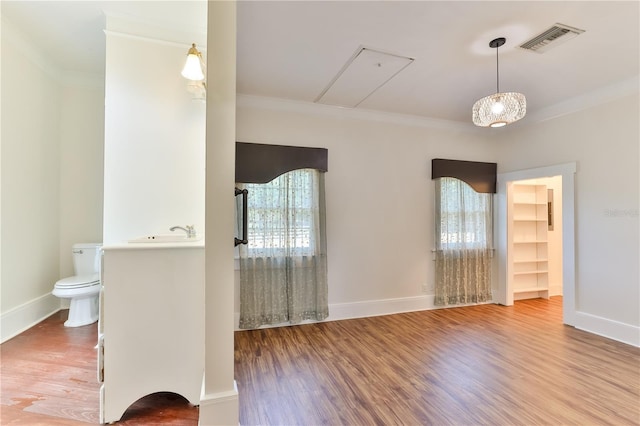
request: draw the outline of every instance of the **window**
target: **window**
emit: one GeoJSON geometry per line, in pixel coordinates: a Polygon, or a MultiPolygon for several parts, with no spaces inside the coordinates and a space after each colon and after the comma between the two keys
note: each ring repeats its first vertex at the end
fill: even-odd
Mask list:
{"type": "Polygon", "coordinates": [[[491,299],[492,215],[492,193],[476,193],[468,184],[455,178],[443,177],[436,179],[436,226],[435,291],[434,304],[438,306],[486,302],[491,299]]]}
{"type": "Polygon", "coordinates": [[[293,254],[302,255],[315,255],[317,246],[316,242],[317,234],[314,230],[318,226],[319,190],[319,172],[312,169],[301,169],[286,173],[265,184],[246,184],[242,186],[249,190],[248,203],[248,252],[254,256],[285,256],[293,254]]]}
{"type": "Polygon", "coordinates": [[[492,249],[492,194],[478,193],[463,181],[453,178],[445,177],[436,180],[437,214],[437,248],[441,250],[470,249],[492,249]]]}
{"type": "Polygon", "coordinates": [[[240,328],[256,328],[264,324],[297,323],[306,320],[322,320],[328,316],[328,298],[324,197],[324,173],[314,169],[301,169],[285,173],[265,184],[246,184],[242,186],[248,190],[247,216],[248,220],[248,245],[239,245],[240,283],[240,328]]]}

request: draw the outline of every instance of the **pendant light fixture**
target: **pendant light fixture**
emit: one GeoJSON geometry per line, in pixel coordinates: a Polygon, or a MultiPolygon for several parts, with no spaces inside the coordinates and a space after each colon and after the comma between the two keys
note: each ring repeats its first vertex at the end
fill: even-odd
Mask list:
{"type": "Polygon", "coordinates": [[[496,49],[496,79],[497,89],[495,94],[483,98],[479,100],[473,105],[472,114],[473,123],[478,126],[483,127],[501,127],[516,121],[524,117],[526,113],[526,100],[523,94],[515,92],[509,92],[501,93],[499,89],[499,68],[498,51],[499,47],[505,44],[506,39],[502,37],[492,40],[489,44],[489,46],[496,49]]]}

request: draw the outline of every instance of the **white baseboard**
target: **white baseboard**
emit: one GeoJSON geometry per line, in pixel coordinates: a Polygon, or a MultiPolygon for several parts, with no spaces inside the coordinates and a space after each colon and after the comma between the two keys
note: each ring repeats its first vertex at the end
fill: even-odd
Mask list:
{"type": "MultiPolygon", "coordinates": [[[[435,309],[448,308],[450,307],[437,307],[433,304],[434,298],[433,294],[399,298],[375,300],[347,303],[329,304],[329,316],[325,321],[333,321],[387,315],[409,312],[435,309]]],[[[235,312],[235,330],[241,330],[238,328],[239,320],[239,312],[235,312]]],[[[286,323],[267,326],[263,326],[263,328],[289,326],[292,324],[286,323]]],[[[300,324],[305,324],[317,322],[308,320],[300,324]]],[[[456,305],[455,307],[468,306],[466,305],[456,305]]]]}
{"type": "MultiPolygon", "coordinates": [[[[366,301],[349,303],[329,304],[330,316],[324,321],[330,321],[387,315],[408,312],[436,309],[468,306],[470,305],[459,305],[448,307],[441,307],[433,305],[434,295],[422,295],[410,297],[366,301]]],[[[640,347],[640,327],[634,326],[581,312],[576,312],[575,327],[579,329],[631,345],[640,347]]],[[[235,312],[235,326],[238,331],[239,313],[235,312]]],[[[291,324],[286,323],[267,327],[287,326],[291,324]]],[[[306,321],[302,323],[312,323],[316,321],[306,321]]]]}
{"type": "Polygon", "coordinates": [[[213,394],[205,394],[204,391],[201,397],[199,409],[199,426],[222,425],[239,425],[239,405],[237,385],[234,380],[234,389],[224,392],[220,392],[213,394]]]}
{"type": "Polygon", "coordinates": [[[0,315],[0,343],[3,343],[35,325],[61,309],[61,304],[60,299],[49,293],[14,308],[0,315]]]}
{"type": "Polygon", "coordinates": [[[575,328],[618,341],[638,347],[640,347],[640,327],[631,325],[608,319],[582,312],[575,312],[575,328]]]}
{"type": "Polygon", "coordinates": [[[328,321],[378,316],[432,309],[436,308],[433,303],[434,295],[421,295],[411,297],[387,299],[366,301],[349,303],[342,303],[329,305],[329,314],[328,321]]]}
{"type": "MultiPolygon", "coordinates": [[[[373,300],[357,302],[332,304],[329,305],[329,317],[323,321],[333,321],[360,318],[379,316],[418,311],[437,309],[445,309],[478,305],[477,303],[454,305],[456,306],[434,306],[434,294],[425,294],[425,295],[388,299],[373,300]]],[[[235,312],[235,330],[239,331],[239,312],[235,312]]],[[[288,326],[292,324],[286,323],[272,325],[262,326],[264,328],[288,326]]],[[[301,324],[315,323],[316,321],[307,320],[300,323],[301,324]]],[[[490,301],[479,304],[497,303],[493,301],[490,301]]]]}

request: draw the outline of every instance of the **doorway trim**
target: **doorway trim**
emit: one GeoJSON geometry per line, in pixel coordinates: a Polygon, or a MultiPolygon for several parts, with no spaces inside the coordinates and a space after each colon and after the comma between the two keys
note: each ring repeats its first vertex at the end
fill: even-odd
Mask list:
{"type": "Polygon", "coordinates": [[[502,173],[497,174],[497,191],[495,198],[496,214],[494,220],[496,254],[498,259],[498,285],[496,302],[505,305],[513,305],[513,297],[508,287],[507,272],[507,183],[516,181],[557,176],[562,176],[562,226],[563,304],[563,324],[575,325],[576,303],[575,232],[575,194],[574,179],[576,171],[576,162],[556,165],[502,173]]]}

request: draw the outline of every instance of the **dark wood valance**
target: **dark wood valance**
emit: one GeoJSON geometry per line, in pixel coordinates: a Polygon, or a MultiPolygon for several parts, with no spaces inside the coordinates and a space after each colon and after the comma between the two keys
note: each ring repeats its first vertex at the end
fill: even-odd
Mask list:
{"type": "Polygon", "coordinates": [[[235,180],[239,183],[265,183],[269,182],[281,174],[294,170],[308,168],[316,169],[324,172],[328,172],[328,150],[324,148],[315,148],[236,142],[236,168],[235,180]]]}
{"type": "Polygon", "coordinates": [[[468,161],[441,159],[432,159],[432,179],[444,177],[451,177],[459,179],[470,185],[476,192],[485,193],[496,193],[496,185],[497,163],[492,163],[468,161]]]}

